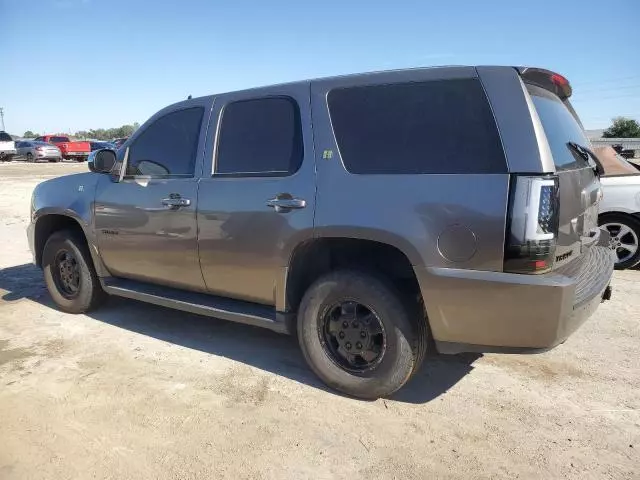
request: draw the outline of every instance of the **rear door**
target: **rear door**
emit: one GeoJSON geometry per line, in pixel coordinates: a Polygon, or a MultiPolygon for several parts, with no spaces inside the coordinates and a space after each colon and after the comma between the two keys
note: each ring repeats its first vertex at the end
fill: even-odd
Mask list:
{"type": "Polygon", "coordinates": [[[312,236],[315,199],[315,174],[308,83],[297,83],[216,96],[212,117],[213,144],[207,151],[198,197],[198,241],[201,267],[208,292],[283,308],[282,297],[286,269],[294,247],[312,236]]]}
{"type": "Polygon", "coordinates": [[[598,203],[601,195],[600,182],[595,169],[595,164],[589,155],[590,144],[574,111],[567,99],[562,100],[556,93],[537,85],[526,83],[526,88],[547,140],[559,182],[560,201],[559,220],[559,231],[556,250],[555,267],[561,266],[572,261],[597,241],[600,233],[597,224],[598,203]]]}

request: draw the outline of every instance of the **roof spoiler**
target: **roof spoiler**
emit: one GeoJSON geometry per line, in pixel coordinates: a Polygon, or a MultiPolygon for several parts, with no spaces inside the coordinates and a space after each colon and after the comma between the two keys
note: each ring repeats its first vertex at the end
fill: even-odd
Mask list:
{"type": "Polygon", "coordinates": [[[535,85],[550,91],[557,95],[562,100],[568,99],[572,94],[572,88],[568,80],[563,76],[557,73],[544,69],[529,67],[513,67],[519,72],[524,82],[535,85]]]}

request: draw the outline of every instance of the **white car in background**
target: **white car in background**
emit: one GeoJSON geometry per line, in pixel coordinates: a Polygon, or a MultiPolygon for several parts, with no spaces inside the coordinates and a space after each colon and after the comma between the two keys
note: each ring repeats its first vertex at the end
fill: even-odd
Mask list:
{"type": "Polygon", "coordinates": [[[3,131],[0,131],[0,161],[11,160],[16,154],[16,150],[15,143],[10,135],[3,131]]]}
{"type": "Polygon", "coordinates": [[[624,269],[639,265],[640,258],[640,166],[625,159],[617,153],[610,147],[601,147],[594,150],[604,169],[604,174],[601,178],[603,196],[599,208],[599,225],[607,229],[611,235],[610,246],[616,253],[617,259],[615,265],[617,269],[624,269]]]}

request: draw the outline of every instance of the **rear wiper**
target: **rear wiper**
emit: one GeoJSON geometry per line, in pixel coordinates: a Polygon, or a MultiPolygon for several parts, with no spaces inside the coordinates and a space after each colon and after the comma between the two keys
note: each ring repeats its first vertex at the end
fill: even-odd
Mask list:
{"type": "Polygon", "coordinates": [[[588,148],[581,145],[577,143],[571,141],[566,143],[572,150],[582,157],[585,161],[591,165],[594,171],[598,175],[604,175],[604,169],[600,161],[593,151],[588,148]]]}

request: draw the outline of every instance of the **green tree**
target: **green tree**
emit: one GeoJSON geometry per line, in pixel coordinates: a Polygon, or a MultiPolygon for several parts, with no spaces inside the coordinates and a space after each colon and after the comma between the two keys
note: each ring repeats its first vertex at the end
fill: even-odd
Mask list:
{"type": "Polygon", "coordinates": [[[124,125],[120,127],[104,129],[105,128],[93,129],[86,131],[80,131],[76,132],[75,136],[83,138],[88,138],[100,140],[110,140],[114,138],[128,137],[139,128],[139,124],[136,122],[132,125],[124,125]]]}
{"type": "Polygon", "coordinates": [[[613,121],[612,125],[603,132],[602,136],[605,138],[633,138],[640,137],[640,124],[636,120],[623,117],[615,117],[613,121]]]}
{"type": "Polygon", "coordinates": [[[39,136],[38,134],[31,132],[33,131],[27,130],[29,131],[25,131],[23,135],[23,138],[35,138],[39,136]]]}

